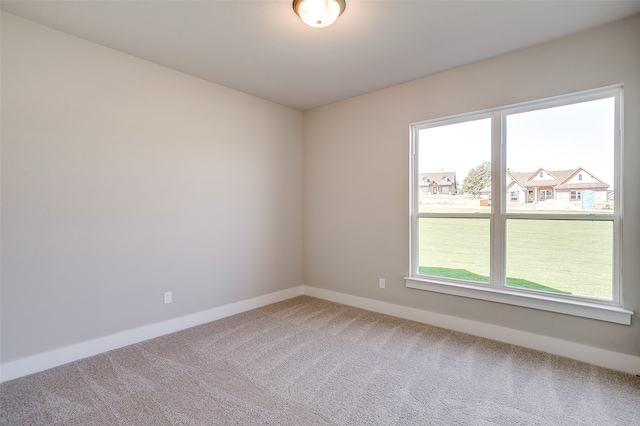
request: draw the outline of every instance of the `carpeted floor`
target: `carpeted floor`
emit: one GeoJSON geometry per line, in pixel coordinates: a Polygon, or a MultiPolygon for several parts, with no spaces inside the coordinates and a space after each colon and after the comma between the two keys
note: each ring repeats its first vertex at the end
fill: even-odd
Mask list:
{"type": "Polygon", "coordinates": [[[543,353],[303,296],[76,362],[0,385],[0,424],[7,425],[316,425],[326,424],[351,425],[640,425],[640,378],[543,353]]]}

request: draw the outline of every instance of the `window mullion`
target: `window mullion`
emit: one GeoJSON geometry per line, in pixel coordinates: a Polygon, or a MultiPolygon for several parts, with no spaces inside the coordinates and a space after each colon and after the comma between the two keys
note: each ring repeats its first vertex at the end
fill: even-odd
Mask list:
{"type": "Polygon", "coordinates": [[[505,208],[505,194],[503,182],[506,171],[505,160],[505,115],[497,110],[492,116],[492,154],[492,167],[491,172],[492,176],[491,185],[492,190],[491,233],[490,243],[491,247],[491,270],[490,274],[492,287],[504,288],[505,284],[505,222],[504,218],[505,208]]]}

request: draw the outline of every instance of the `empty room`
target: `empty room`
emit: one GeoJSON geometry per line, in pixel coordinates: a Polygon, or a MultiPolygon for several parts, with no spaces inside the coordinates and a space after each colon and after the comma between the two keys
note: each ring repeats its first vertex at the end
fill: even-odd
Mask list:
{"type": "Polygon", "coordinates": [[[0,1],[0,38],[0,425],[446,425],[451,424],[628,425],[640,422],[640,191],[640,5],[640,1],[379,1],[353,0],[193,1],[0,1]]]}

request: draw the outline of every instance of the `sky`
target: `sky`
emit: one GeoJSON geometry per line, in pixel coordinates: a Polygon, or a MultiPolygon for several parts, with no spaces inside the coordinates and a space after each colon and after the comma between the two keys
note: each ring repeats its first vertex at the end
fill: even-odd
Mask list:
{"type": "MultiPolygon", "coordinates": [[[[614,179],[614,97],[594,101],[509,115],[507,119],[507,167],[514,172],[534,172],[541,167],[547,170],[569,170],[581,166],[613,187],[614,179]]],[[[488,119],[477,120],[419,130],[419,172],[455,171],[457,179],[461,185],[469,170],[491,158],[491,123],[488,119]]]]}

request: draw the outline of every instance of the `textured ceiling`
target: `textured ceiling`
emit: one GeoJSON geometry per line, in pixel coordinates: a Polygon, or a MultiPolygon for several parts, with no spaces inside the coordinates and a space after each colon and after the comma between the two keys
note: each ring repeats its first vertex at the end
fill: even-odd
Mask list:
{"type": "Polygon", "coordinates": [[[62,31],[176,70],[299,110],[306,110],[561,37],[635,14],[640,13],[640,1],[567,1],[376,1],[348,0],[345,12],[332,27],[321,29],[307,27],[293,12],[290,0],[264,1],[2,1],[2,10],[62,31]]]}

